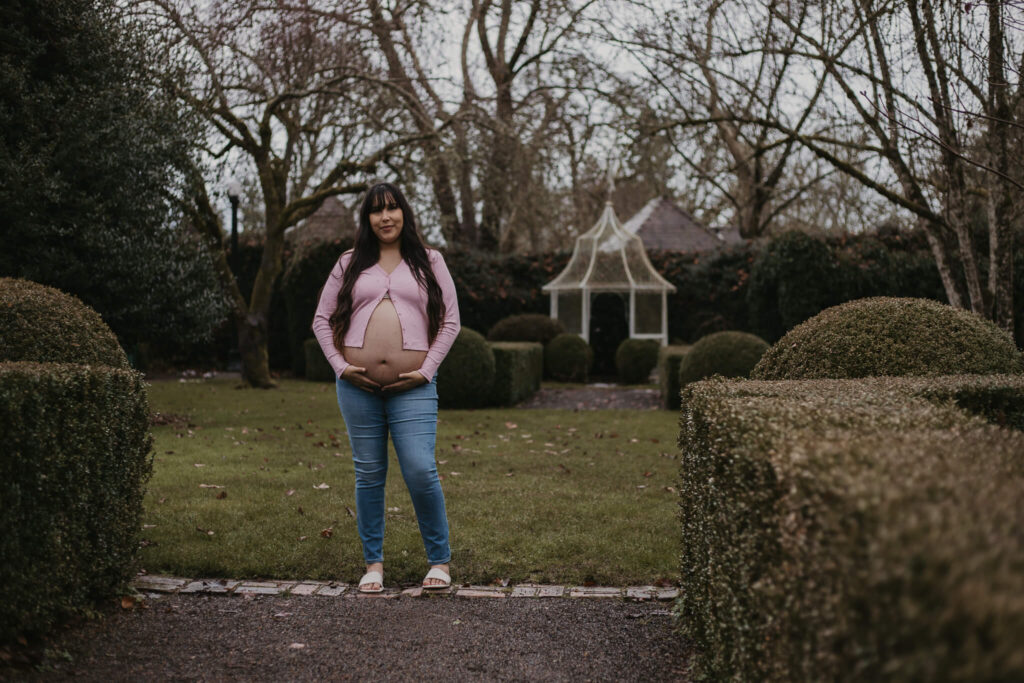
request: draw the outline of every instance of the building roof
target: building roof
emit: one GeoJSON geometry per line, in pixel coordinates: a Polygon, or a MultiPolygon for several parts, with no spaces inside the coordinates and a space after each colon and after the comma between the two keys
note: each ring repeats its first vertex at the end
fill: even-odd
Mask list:
{"type": "Polygon", "coordinates": [[[295,226],[288,229],[286,234],[293,247],[300,250],[313,244],[351,237],[355,234],[355,223],[352,213],[337,197],[331,196],[324,200],[318,210],[295,226]]]}
{"type": "Polygon", "coordinates": [[[657,197],[648,202],[645,206],[623,225],[627,231],[640,236],[646,250],[703,251],[721,246],[726,242],[696,220],[692,215],[680,208],[667,198],[657,197]]]}

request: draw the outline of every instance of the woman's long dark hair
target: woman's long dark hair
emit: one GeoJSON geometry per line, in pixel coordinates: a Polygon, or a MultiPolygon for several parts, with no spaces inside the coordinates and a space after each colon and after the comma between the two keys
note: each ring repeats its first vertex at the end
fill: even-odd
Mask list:
{"type": "Polygon", "coordinates": [[[352,258],[344,272],[335,312],[329,319],[333,334],[335,346],[340,352],[344,345],[344,337],[349,327],[352,310],[352,291],[359,274],[379,261],[380,244],[370,225],[369,216],[372,211],[380,209],[393,202],[403,211],[403,224],[400,236],[400,252],[420,286],[425,288],[428,300],[427,307],[429,342],[433,344],[446,311],[441,291],[430,265],[428,254],[418,234],[412,210],[406,199],[399,189],[390,183],[380,183],[371,187],[364,198],[359,213],[359,220],[352,258]]]}

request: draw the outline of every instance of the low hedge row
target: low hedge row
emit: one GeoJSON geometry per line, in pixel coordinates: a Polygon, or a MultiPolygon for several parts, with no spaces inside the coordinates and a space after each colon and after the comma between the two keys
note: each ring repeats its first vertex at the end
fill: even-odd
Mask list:
{"type": "Polygon", "coordinates": [[[544,347],[541,343],[525,342],[489,342],[495,358],[495,376],[491,394],[491,404],[498,406],[511,406],[529,397],[539,390],[543,374],[544,347]]]}
{"type": "Polygon", "coordinates": [[[662,405],[668,410],[680,410],[680,383],[679,370],[681,362],[691,347],[687,345],[668,345],[660,348],[658,358],[659,385],[662,405]]]}
{"type": "Polygon", "coordinates": [[[740,680],[1021,680],[1024,676],[1024,652],[1019,649],[1019,633],[1024,632],[1024,575],[1018,569],[1024,562],[1024,505],[1024,434],[998,428],[956,406],[950,396],[972,411],[997,404],[1024,407],[1024,380],[1016,376],[955,376],[938,378],[886,378],[766,382],[711,380],[691,384],[683,391],[680,442],[681,452],[682,591],[675,608],[683,632],[694,644],[699,675],[740,680]]]}
{"type": "Polygon", "coordinates": [[[90,609],[99,600],[117,595],[134,574],[144,486],[153,470],[148,407],[142,375],[135,371],[98,365],[16,362],[0,362],[0,522],[0,544],[0,642],[17,636],[44,632],[65,616],[90,609]]]}

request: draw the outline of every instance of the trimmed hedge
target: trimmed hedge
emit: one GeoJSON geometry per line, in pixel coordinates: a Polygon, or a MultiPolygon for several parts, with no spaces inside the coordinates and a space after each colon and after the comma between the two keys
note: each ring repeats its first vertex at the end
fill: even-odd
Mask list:
{"type": "Polygon", "coordinates": [[[974,313],[926,299],[876,297],[849,302],[829,309],[791,330],[764,355],[751,376],[758,379],[851,378],[877,376],[1012,373],[1024,373],[1024,366],[1011,335],[974,313]]]}
{"type": "Polygon", "coordinates": [[[488,341],[519,342],[535,342],[545,345],[559,334],[565,333],[564,325],[558,320],[543,314],[529,313],[510,316],[501,320],[492,327],[487,335],[488,341]]]}
{"type": "Polygon", "coordinates": [[[145,483],[153,472],[148,404],[142,375],[136,371],[97,365],[15,362],[4,362],[0,364],[0,521],[4,530],[0,537],[0,641],[45,631],[70,614],[83,613],[99,601],[119,594],[134,574],[145,483]]]}
{"type": "Polygon", "coordinates": [[[718,374],[726,378],[747,377],[769,347],[766,341],[753,334],[735,331],[724,331],[711,334],[699,340],[692,347],[680,364],[679,371],[679,380],[680,386],[718,374]]]}
{"type": "Polygon", "coordinates": [[[692,347],[688,345],[669,345],[660,348],[658,357],[659,385],[662,405],[668,410],[679,410],[680,402],[679,368],[683,359],[692,347]]]}
{"type": "Polygon", "coordinates": [[[477,408],[485,406],[490,398],[495,376],[495,355],[482,335],[475,331],[466,327],[462,327],[448,354],[439,367],[437,377],[437,387],[439,408],[477,408]]]}
{"type": "Polygon", "coordinates": [[[23,279],[0,278],[0,361],[25,361],[71,363],[86,365],[98,365],[126,369],[130,367],[126,356],[113,333],[96,311],[84,304],[77,298],[53,288],[23,279]]]}
{"type": "Polygon", "coordinates": [[[303,344],[303,349],[304,359],[303,368],[305,379],[310,381],[327,382],[335,382],[337,379],[333,369],[328,362],[316,338],[309,338],[303,344]]]}
{"type": "Polygon", "coordinates": [[[528,342],[490,342],[489,345],[494,355],[495,363],[495,375],[491,395],[491,404],[499,406],[512,406],[533,395],[540,387],[543,374],[543,362],[544,348],[540,343],[528,342]]]}
{"type": "Polygon", "coordinates": [[[681,424],[680,501],[683,544],[681,594],[674,608],[683,634],[693,643],[698,676],[739,680],[1024,680],[1024,653],[1019,646],[1019,634],[1024,631],[1024,575],[1018,569],[1024,562],[1024,434],[997,428],[953,405],[947,397],[960,395],[972,409],[993,404],[993,394],[1019,412],[1024,405],[1024,377],[1006,375],[770,382],[711,380],[690,384],[683,392],[681,424]]]}
{"type": "Polygon", "coordinates": [[[661,344],[657,340],[641,339],[626,339],[619,346],[615,354],[616,369],[620,382],[629,384],[646,383],[657,363],[661,344]]]}
{"type": "Polygon", "coordinates": [[[544,355],[544,368],[547,376],[560,381],[581,382],[586,382],[594,359],[594,352],[584,339],[578,335],[565,333],[557,336],[545,346],[544,355]]]}

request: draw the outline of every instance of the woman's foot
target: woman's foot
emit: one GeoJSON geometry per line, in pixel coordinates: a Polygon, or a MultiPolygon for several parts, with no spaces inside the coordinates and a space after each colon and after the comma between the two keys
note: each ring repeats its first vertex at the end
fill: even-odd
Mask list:
{"type": "MultiPolygon", "coordinates": [[[[445,587],[450,585],[450,578],[446,581],[442,578],[429,577],[429,575],[424,580],[422,584],[424,588],[445,587]]],[[[431,565],[431,570],[437,569],[444,572],[446,575],[450,575],[449,564],[444,564],[431,565]]]]}
{"type": "MultiPolygon", "coordinates": [[[[359,585],[359,590],[362,592],[380,592],[383,588],[382,583],[378,582],[359,583],[359,585]]],[[[382,576],[383,572],[383,562],[377,562],[366,565],[366,573],[377,572],[382,576]]]]}

